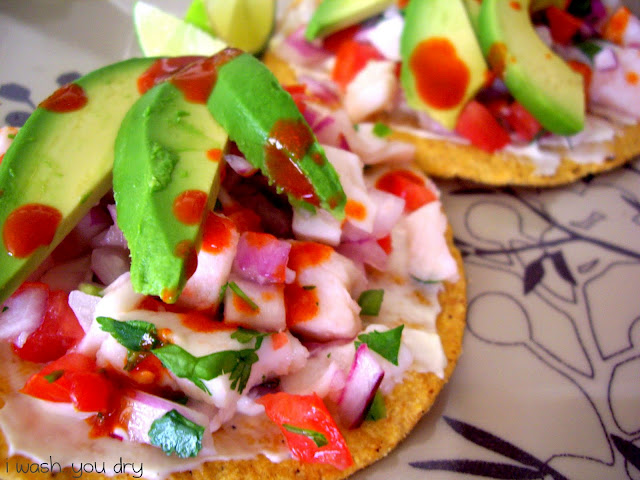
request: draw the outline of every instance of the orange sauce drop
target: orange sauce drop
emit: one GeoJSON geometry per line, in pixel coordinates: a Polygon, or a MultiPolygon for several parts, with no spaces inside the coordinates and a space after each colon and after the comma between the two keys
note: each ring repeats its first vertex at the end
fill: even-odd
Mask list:
{"type": "Polygon", "coordinates": [[[235,309],[240,313],[247,316],[252,316],[256,315],[260,312],[260,308],[255,308],[247,301],[233,292],[232,295],[232,302],[235,309]]]}
{"type": "Polygon", "coordinates": [[[76,84],[72,83],[61,87],[45,100],[40,103],[39,107],[52,112],[61,113],[76,111],[81,109],[87,104],[88,100],[83,88],[76,84]]]}
{"type": "Polygon", "coordinates": [[[200,223],[207,203],[208,194],[200,190],[186,190],[180,194],[174,199],[173,206],[173,212],[178,221],[186,225],[196,225],[200,223]]]}
{"type": "Polygon", "coordinates": [[[435,37],[423,41],[416,46],[410,58],[409,65],[415,79],[417,93],[426,104],[436,109],[450,109],[460,104],[463,99],[470,80],[469,68],[458,56],[454,45],[446,38],[435,37]]]}
{"type": "Polygon", "coordinates": [[[288,266],[295,271],[299,271],[303,269],[313,267],[321,264],[324,262],[329,260],[334,250],[329,246],[313,242],[294,242],[289,255],[288,266]]]}
{"type": "Polygon", "coordinates": [[[138,78],[137,85],[139,93],[143,94],[156,85],[166,80],[179,70],[194,62],[203,58],[199,56],[184,56],[182,57],[174,57],[158,59],[138,78]]]}
{"type": "Polygon", "coordinates": [[[221,160],[222,156],[222,150],[220,149],[211,149],[206,152],[206,154],[208,159],[214,162],[218,162],[221,160]]]}
{"type": "Polygon", "coordinates": [[[272,347],[275,352],[289,343],[289,339],[286,333],[284,332],[278,332],[271,335],[272,343],[272,347]]]}
{"type": "Polygon", "coordinates": [[[204,314],[206,313],[195,311],[188,311],[190,312],[183,313],[179,315],[182,325],[196,332],[207,333],[222,331],[234,330],[236,326],[222,322],[211,316],[204,314]]]}
{"type": "Polygon", "coordinates": [[[355,220],[363,220],[366,218],[367,212],[366,208],[361,202],[353,200],[348,200],[345,207],[345,213],[348,218],[355,220]]]}
{"type": "Polygon", "coordinates": [[[510,3],[510,7],[513,9],[518,11],[522,9],[522,8],[521,4],[517,1],[511,1],[510,3]]]}
{"type": "Polygon", "coordinates": [[[185,276],[188,280],[195,272],[197,268],[197,252],[196,252],[192,242],[189,240],[183,240],[177,244],[174,251],[174,255],[178,258],[185,260],[185,276]]]}
{"type": "Polygon", "coordinates": [[[280,186],[287,194],[316,206],[320,205],[319,200],[311,183],[304,174],[299,165],[314,141],[312,133],[307,125],[300,119],[279,119],[273,126],[269,134],[265,148],[265,165],[274,182],[280,186]]]}
{"type": "Polygon", "coordinates": [[[286,323],[288,327],[311,320],[316,316],[319,310],[319,304],[316,289],[306,289],[297,283],[285,284],[285,295],[286,323]]]}
{"type": "Polygon", "coordinates": [[[503,78],[504,73],[506,65],[507,57],[507,48],[505,44],[501,42],[496,42],[491,45],[487,59],[491,69],[499,78],[503,78]]]}
{"type": "Polygon", "coordinates": [[[63,215],[55,208],[43,204],[32,203],[18,207],[10,213],[5,222],[3,229],[3,239],[4,245],[9,255],[19,258],[25,258],[31,255],[38,247],[51,245],[63,215]]]}
{"type": "Polygon", "coordinates": [[[214,213],[210,212],[207,216],[204,226],[202,242],[202,249],[210,253],[218,253],[226,248],[230,246],[234,227],[233,223],[229,220],[214,213]]]}

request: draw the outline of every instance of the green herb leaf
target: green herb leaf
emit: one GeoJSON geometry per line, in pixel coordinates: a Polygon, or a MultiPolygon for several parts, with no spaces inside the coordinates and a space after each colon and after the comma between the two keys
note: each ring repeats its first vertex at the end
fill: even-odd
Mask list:
{"type": "Polygon", "coordinates": [[[171,410],[161,417],[154,421],[148,433],[152,445],[159,447],[168,455],[175,454],[181,458],[195,457],[202,448],[202,440],[205,428],[189,420],[175,410],[171,410]]]}
{"type": "Polygon", "coordinates": [[[210,395],[211,393],[201,380],[203,379],[195,374],[195,370],[198,358],[192,355],[181,347],[174,344],[171,344],[152,350],[152,353],[160,360],[164,367],[168,369],[179,378],[184,378],[191,381],[199,388],[210,395]]]}
{"type": "Polygon", "coordinates": [[[592,62],[596,54],[598,54],[602,49],[602,46],[601,46],[595,42],[591,41],[586,41],[576,45],[592,62]]]}
{"type": "Polygon", "coordinates": [[[63,376],[64,374],[64,370],[56,370],[47,375],[46,374],[43,378],[49,383],[53,383],[63,376]]]}
{"type": "Polygon", "coordinates": [[[419,278],[412,275],[410,277],[416,282],[425,285],[429,285],[441,283],[441,281],[439,280],[424,280],[419,278]]]}
{"type": "Polygon", "coordinates": [[[314,285],[306,285],[302,287],[304,291],[305,290],[309,291],[312,290],[313,290],[317,287],[314,285]]]}
{"type": "Polygon", "coordinates": [[[393,364],[397,366],[398,364],[398,355],[400,347],[402,332],[405,325],[401,325],[393,329],[382,332],[383,331],[373,331],[369,333],[359,335],[358,339],[355,343],[356,349],[361,343],[366,343],[370,349],[374,351],[393,364]]]}
{"type": "Polygon", "coordinates": [[[9,310],[9,307],[8,306],[4,306],[2,309],[2,313],[7,312],[5,311],[9,310]]]}
{"type": "Polygon", "coordinates": [[[147,322],[135,320],[125,321],[119,321],[109,317],[99,317],[95,320],[100,324],[102,330],[112,335],[116,341],[131,351],[140,351],[149,350],[159,345],[156,328],[154,324],[147,322]]]}
{"type": "Polygon", "coordinates": [[[377,421],[386,418],[387,415],[386,406],[383,394],[378,390],[375,395],[371,405],[368,411],[366,416],[366,420],[377,421]]]}
{"type": "Polygon", "coordinates": [[[375,290],[367,290],[362,292],[358,300],[358,303],[361,308],[360,315],[374,316],[378,315],[381,307],[384,295],[384,289],[377,289],[375,290]]]}
{"type": "Polygon", "coordinates": [[[246,302],[252,310],[256,311],[259,310],[259,306],[244,292],[240,288],[235,282],[232,281],[227,283],[229,287],[234,293],[236,295],[246,302]]]}
{"type": "MultiPolygon", "coordinates": [[[[166,368],[173,372],[178,377],[188,379],[204,391],[211,394],[202,380],[210,380],[224,374],[230,374],[231,388],[242,393],[246,387],[253,364],[257,362],[259,358],[256,352],[260,347],[262,340],[266,334],[261,334],[251,337],[257,339],[255,348],[235,351],[231,350],[223,351],[200,357],[195,357],[177,345],[166,345],[151,352],[156,355],[166,368]]],[[[242,335],[249,335],[246,330],[242,335]]]]}
{"type": "Polygon", "coordinates": [[[313,430],[301,428],[285,423],[281,426],[286,430],[292,433],[303,435],[307,437],[313,441],[318,448],[328,445],[328,441],[325,435],[319,432],[313,430]]]}
{"type": "MultiPolygon", "coordinates": [[[[256,330],[247,329],[240,327],[235,332],[231,334],[231,338],[237,341],[242,344],[246,344],[255,339],[260,339],[265,337],[269,335],[269,334],[256,331],[256,330]]],[[[256,347],[259,348],[259,346],[256,347]]]]}
{"type": "Polygon", "coordinates": [[[15,139],[16,135],[17,134],[9,134],[7,135],[9,139],[15,139]]]}
{"type": "Polygon", "coordinates": [[[383,138],[389,136],[392,132],[391,128],[387,125],[383,123],[379,122],[378,122],[374,125],[373,129],[373,133],[377,136],[383,138]]]}

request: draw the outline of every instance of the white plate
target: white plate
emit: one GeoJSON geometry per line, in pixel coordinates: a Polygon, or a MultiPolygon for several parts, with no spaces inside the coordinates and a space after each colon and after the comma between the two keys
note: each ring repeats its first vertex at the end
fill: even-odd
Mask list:
{"type": "MultiPolygon", "coordinates": [[[[387,458],[355,477],[361,479],[471,479],[470,472],[485,478],[606,479],[640,479],[640,221],[640,159],[617,171],[563,188],[548,190],[492,190],[455,182],[443,183],[445,205],[459,245],[464,254],[469,283],[468,329],[458,369],[433,408],[406,441],[387,458]]],[[[90,1],[0,0],[0,124],[20,123],[42,99],[68,80],[104,65],[138,53],[130,16],[132,0],[90,1]]],[[[166,0],[152,3],[180,15],[187,6],[166,0]]]]}

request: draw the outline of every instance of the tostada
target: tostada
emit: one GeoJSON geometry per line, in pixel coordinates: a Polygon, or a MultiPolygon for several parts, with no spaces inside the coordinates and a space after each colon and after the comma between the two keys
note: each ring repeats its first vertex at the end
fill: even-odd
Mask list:
{"type": "MultiPolygon", "coordinates": [[[[552,186],[566,183],[622,165],[640,152],[640,21],[621,1],[543,0],[453,0],[417,0],[397,2],[392,0],[338,1],[299,0],[282,8],[277,31],[265,61],[285,84],[302,84],[317,101],[318,114],[334,118],[333,127],[347,132],[354,123],[370,137],[373,128],[392,139],[412,144],[416,150],[416,160],[430,176],[459,177],[496,185],[552,186]],[[344,118],[331,115],[333,106],[342,104],[348,115],[344,118]]],[[[343,135],[347,144],[353,148],[350,132],[343,135]]]]}
{"type": "Polygon", "coordinates": [[[466,309],[465,274],[435,185],[413,164],[396,162],[394,147],[380,148],[374,166],[349,149],[320,143],[305,119],[307,103],[296,89],[284,90],[269,70],[254,57],[235,49],[225,49],[212,57],[136,58],[107,66],[66,85],[44,100],[20,130],[2,129],[3,160],[0,166],[0,304],[0,353],[2,357],[0,424],[3,478],[101,478],[114,475],[131,478],[343,478],[381,458],[400,442],[429,408],[454,370],[461,348],[466,309]]]}

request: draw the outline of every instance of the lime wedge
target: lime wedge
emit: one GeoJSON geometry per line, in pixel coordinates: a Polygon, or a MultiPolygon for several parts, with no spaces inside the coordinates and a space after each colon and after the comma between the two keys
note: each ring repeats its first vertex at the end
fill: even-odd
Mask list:
{"type": "Polygon", "coordinates": [[[214,34],[209,23],[209,20],[204,0],[192,0],[192,1],[185,15],[184,20],[189,23],[190,23],[211,34],[211,35],[215,35],[214,34]]]}
{"type": "Polygon", "coordinates": [[[276,4],[275,0],[204,0],[211,28],[215,35],[226,42],[231,46],[236,47],[253,54],[259,53],[265,48],[273,30],[275,19],[275,10],[276,4]]]}
{"type": "Polygon", "coordinates": [[[190,23],[176,17],[142,1],[138,1],[134,6],[133,13],[134,26],[142,53],[147,56],[212,55],[226,47],[225,43],[190,23]]]}

